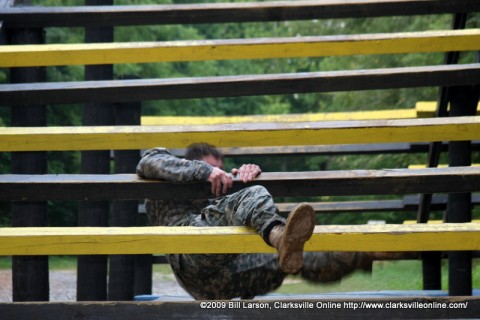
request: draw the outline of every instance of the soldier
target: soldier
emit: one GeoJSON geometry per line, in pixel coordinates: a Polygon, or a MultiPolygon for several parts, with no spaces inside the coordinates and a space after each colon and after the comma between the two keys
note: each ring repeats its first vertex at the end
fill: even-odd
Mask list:
{"type": "Polygon", "coordinates": [[[148,216],[152,225],[170,226],[248,226],[253,228],[263,239],[269,245],[277,249],[277,254],[168,254],[167,258],[180,285],[196,299],[230,299],[234,298],[251,299],[258,295],[265,294],[279,287],[287,274],[295,274],[301,272],[303,277],[314,282],[324,282],[335,281],[357,269],[371,270],[373,256],[371,254],[351,252],[303,252],[304,244],[312,235],[315,224],[314,210],[310,205],[303,203],[297,206],[289,215],[287,220],[280,216],[271,196],[263,186],[251,186],[234,193],[225,195],[233,183],[234,176],[245,183],[251,181],[262,172],[258,165],[246,164],[228,173],[223,170],[223,155],[213,146],[200,142],[189,147],[184,159],[177,158],[164,148],[151,149],[145,152],[137,167],[137,174],[141,177],[149,179],[159,179],[176,182],[209,181],[214,198],[210,199],[188,201],[184,200],[161,200],[147,199],[145,203],[148,216]]]}

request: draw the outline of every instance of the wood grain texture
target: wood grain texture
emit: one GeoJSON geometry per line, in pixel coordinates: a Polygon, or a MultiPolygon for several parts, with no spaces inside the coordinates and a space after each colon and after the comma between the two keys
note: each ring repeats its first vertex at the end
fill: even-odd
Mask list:
{"type": "MultiPolygon", "coordinates": [[[[389,119],[409,119],[418,117],[416,109],[390,109],[388,110],[364,111],[340,112],[318,113],[292,114],[264,115],[234,116],[143,116],[141,119],[141,125],[194,125],[227,124],[254,123],[275,122],[305,122],[328,121],[370,120],[389,119]]],[[[422,111],[423,115],[428,115],[428,110],[422,111]]]]}
{"type": "Polygon", "coordinates": [[[411,297],[386,296],[380,297],[351,296],[347,294],[346,296],[330,297],[324,295],[284,296],[261,297],[253,301],[244,300],[245,305],[238,301],[233,302],[241,303],[241,307],[219,308],[205,309],[205,301],[188,301],[96,302],[87,302],[65,303],[58,302],[44,303],[0,303],[0,311],[7,319],[28,320],[74,319],[80,317],[86,320],[109,320],[113,317],[118,320],[149,320],[158,319],[160,315],[167,315],[181,319],[201,320],[218,319],[238,319],[242,320],[259,319],[271,320],[282,319],[291,319],[308,320],[317,318],[321,312],[322,318],[331,319],[365,319],[392,318],[392,308],[397,319],[473,319],[478,318],[478,311],[480,307],[480,298],[460,296],[454,297],[437,297],[433,296],[411,297]],[[266,306],[262,308],[257,305],[249,305],[249,302],[265,302],[266,306]],[[390,308],[378,308],[376,303],[385,304],[389,303],[390,308]],[[301,302],[310,303],[312,307],[302,307],[301,302]],[[447,308],[442,306],[454,306],[449,303],[454,303],[455,308],[447,308]],[[298,308],[288,306],[297,303],[298,308]],[[361,304],[366,307],[359,310],[361,304]]]}
{"type": "MultiPolygon", "coordinates": [[[[355,154],[406,153],[423,153],[428,151],[428,143],[387,143],[375,144],[352,144],[330,145],[287,146],[271,147],[233,147],[219,148],[225,156],[231,157],[254,156],[262,156],[267,155],[273,157],[279,156],[283,157],[312,154],[321,155],[336,155],[355,154]]],[[[177,156],[183,157],[185,153],[185,148],[171,149],[172,153],[177,156]]],[[[477,141],[472,141],[472,151],[480,151],[480,145],[477,141]]],[[[443,143],[440,147],[442,151],[448,150],[448,143],[443,143]]]]}
{"type": "Polygon", "coordinates": [[[0,105],[7,106],[18,106],[44,104],[94,102],[124,102],[133,101],[219,97],[233,97],[259,95],[346,91],[437,86],[450,86],[475,85],[480,83],[480,64],[471,64],[359,70],[333,71],[305,73],[227,76],[211,77],[158,79],[61,82],[21,84],[8,84],[0,85],[0,105]]]}
{"type": "Polygon", "coordinates": [[[177,24],[237,22],[303,20],[372,17],[385,16],[435,14],[479,11],[480,5],[476,0],[330,0],[326,1],[280,1],[233,3],[215,3],[201,4],[122,6],[95,7],[91,6],[59,7],[36,7],[30,6],[13,8],[0,12],[0,20],[5,20],[11,28],[65,26],[69,27],[102,26],[177,24]]]}
{"type": "MultiPolygon", "coordinates": [[[[155,254],[185,253],[189,254],[202,253],[262,253],[275,252],[275,249],[267,245],[257,233],[245,227],[73,227],[45,227],[39,228],[32,227],[28,228],[0,228],[0,255],[73,255],[96,254],[155,254]]],[[[305,251],[429,251],[480,250],[480,223],[446,223],[442,224],[361,225],[340,225],[316,226],[312,237],[305,245],[305,251]]]]}
{"type": "MultiPolygon", "coordinates": [[[[333,112],[294,114],[251,115],[243,116],[141,116],[141,125],[189,125],[212,124],[222,124],[272,122],[299,122],[322,121],[338,121],[361,120],[398,119],[425,118],[431,118],[435,116],[436,102],[432,101],[421,101],[416,103],[415,108],[405,109],[365,110],[367,111],[333,112]]],[[[477,109],[477,115],[480,115],[480,103],[477,109]]]]}
{"type": "Polygon", "coordinates": [[[6,151],[104,150],[134,150],[151,148],[160,146],[168,148],[184,148],[193,143],[200,141],[207,142],[218,147],[298,146],[303,145],[329,145],[367,143],[387,143],[480,140],[480,117],[471,116],[469,117],[460,117],[396,120],[382,120],[281,123],[257,123],[186,126],[107,126],[85,127],[0,127],[0,151],[6,151]]]}
{"type": "MultiPolygon", "coordinates": [[[[414,212],[418,210],[419,202],[420,200],[418,196],[410,196],[406,196],[402,199],[384,200],[370,200],[348,201],[335,201],[307,202],[313,207],[317,214],[340,213],[353,213],[376,212],[409,212],[407,211],[414,212]]],[[[431,202],[431,210],[436,211],[445,210],[447,205],[447,195],[433,195],[431,202]]],[[[298,205],[298,202],[285,202],[283,203],[276,203],[276,206],[279,210],[281,214],[288,214],[294,207],[298,205]]],[[[480,203],[480,194],[472,194],[472,205],[477,207],[480,203]]],[[[142,215],[146,213],[144,204],[140,204],[138,207],[138,213],[142,215]]]]}
{"type": "Polygon", "coordinates": [[[465,30],[453,30],[398,33],[307,37],[219,40],[174,41],[166,42],[139,42],[107,43],[25,45],[13,45],[0,47],[0,67],[15,67],[108,64],[199,61],[218,60],[263,59],[335,56],[439,52],[460,51],[472,51],[480,49],[480,29],[469,29],[465,30]]]}
{"type": "MultiPolygon", "coordinates": [[[[337,195],[368,195],[429,193],[474,192],[480,191],[480,167],[453,167],[451,168],[432,168],[411,170],[407,169],[324,171],[292,172],[264,172],[251,183],[245,184],[239,181],[235,181],[230,193],[252,185],[261,185],[267,188],[273,196],[282,197],[297,197],[337,195]]],[[[181,184],[157,180],[148,180],[139,178],[134,174],[80,175],[75,174],[21,175],[4,174],[0,176],[0,200],[5,201],[68,200],[136,200],[148,198],[155,199],[205,199],[211,197],[209,182],[181,184]]]]}

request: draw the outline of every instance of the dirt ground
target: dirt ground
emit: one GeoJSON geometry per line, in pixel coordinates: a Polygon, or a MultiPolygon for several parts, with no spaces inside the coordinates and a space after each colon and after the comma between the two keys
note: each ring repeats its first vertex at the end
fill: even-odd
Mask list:
{"type": "MultiPolygon", "coordinates": [[[[76,301],[76,270],[56,270],[54,271],[50,271],[50,301],[76,301]]],[[[165,295],[184,296],[188,294],[179,286],[172,274],[153,273],[153,278],[152,295],[165,295]]],[[[10,270],[2,270],[0,273],[0,302],[12,302],[12,279],[10,270]]]]}

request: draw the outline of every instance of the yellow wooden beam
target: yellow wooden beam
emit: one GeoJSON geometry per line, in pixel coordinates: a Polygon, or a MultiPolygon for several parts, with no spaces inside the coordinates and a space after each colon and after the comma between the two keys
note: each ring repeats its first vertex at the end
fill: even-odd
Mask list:
{"type": "Polygon", "coordinates": [[[80,44],[16,45],[0,46],[0,67],[16,67],[39,66],[105,64],[215,60],[285,58],[357,55],[362,54],[382,54],[428,52],[469,51],[480,49],[480,29],[432,31],[419,32],[311,37],[228,40],[212,40],[156,42],[114,43],[80,44]]]}
{"type": "MultiPolygon", "coordinates": [[[[408,166],[408,169],[422,169],[426,168],[426,165],[422,164],[413,164],[408,166]]],[[[441,164],[436,167],[441,168],[445,168],[449,166],[446,164],[441,164]]],[[[472,166],[477,167],[479,167],[480,165],[480,164],[472,164],[472,166]]]]}
{"type": "Polygon", "coordinates": [[[436,114],[435,113],[437,106],[437,102],[433,101],[420,101],[416,103],[415,107],[418,119],[419,118],[423,118],[432,117],[436,114]]]}
{"type": "Polygon", "coordinates": [[[306,122],[329,121],[371,120],[388,119],[410,119],[416,117],[416,109],[392,109],[388,110],[365,111],[343,112],[319,113],[267,115],[228,116],[141,116],[141,125],[201,125],[224,124],[258,123],[273,122],[306,122]]]}
{"type": "MultiPolygon", "coordinates": [[[[257,123],[268,122],[304,122],[327,121],[375,120],[388,119],[400,119],[429,118],[434,117],[437,103],[433,101],[421,101],[416,103],[415,109],[396,109],[341,112],[310,113],[300,114],[255,115],[239,116],[141,116],[141,125],[200,125],[223,124],[257,123]]],[[[480,102],[477,111],[477,115],[480,115],[480,102]]]]}
{"type": "Polygon", "coordinates": [[[49,151],[72,150],[107,150],[144,149],[159,146],[170,148],[183,148],[194,142],[204,141],[220,147],[325,145],[336,144],[416,142],[480,140],[480,117],[463,117],[396,120],[375,120],[369,121],[273,123],[197,126],[116,126],[94,127],[6,127],[0,128],[0,151],[49,151]]]}
{"type": "MultiPolygon", "coordinates": [[[[431,101],[421,101],[416,103],[416,107],[415,107],[418,119],[419,118],[421,118],[434,117],[437,106],[437,102],[431,101]]],[[[477,115],[480,115],[480,102],[477,107],[477,115]]]]}
{"type": "MultiPolygon", "coordinates": [[[[369,120],[394,119],[434,118],[437,103],[433,101],[421,101],[416,103],[415,109],[396,109],[341,112],[312,113],[300,114],[260,115],[234,116],[141,116],[141,125],[196,125],[227,124],[252,123],[273,122],[299,122],[332,121],[369,120]]],[[[480,115],[480,102],[477,109],[477,115],[480,115]]]]}
{"type": "MultiPolygon", "coordinates": [[[[430,220],[429,219],[428,224],[444,224],[445,222],[441,220],[430,220]]],[[[402,223],[411,225],[413,224],[417,224],[419,223],[415,220],[406,220],[402,223]]],[[[476,223],[480,224],[480,220],[476,219],[471,221],[473,222],[471,223],[476,223]]]]}
{"type": "MultiPolygon", "coordinates": [[[[259,235],[244,227],[84,227],[33,227],[31,228],[0,228],[0,255],[6,256],[15,255],[69,255],[102,254],[208,253],[235,253],[274,252],[274,249],[265,244],[259,235]]],[[[405,225],[340,225],[316,226],[313,236],[305,245],[305,251],[419,251],[480,250],[480,223],[447,223],[430,225],[425,224],[405,225]]]]}

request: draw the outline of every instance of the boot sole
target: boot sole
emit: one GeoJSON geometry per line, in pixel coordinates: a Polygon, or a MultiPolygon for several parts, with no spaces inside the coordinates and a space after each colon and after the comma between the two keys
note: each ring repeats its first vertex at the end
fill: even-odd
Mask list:
{"type": "Polygon", "coordinates": [[[287,220],[285,227],[285,234],[282,240],[282,249],[279,255],[280,266],[285,273],[298,273],[301,269],[303,265],[303,251],[305,242],[311,238],[315,225],[315,211],[310,205],[303,203],[292,210],[287,220]]]}

